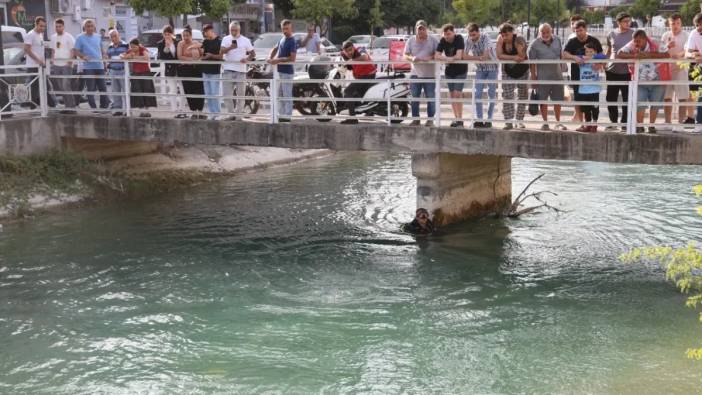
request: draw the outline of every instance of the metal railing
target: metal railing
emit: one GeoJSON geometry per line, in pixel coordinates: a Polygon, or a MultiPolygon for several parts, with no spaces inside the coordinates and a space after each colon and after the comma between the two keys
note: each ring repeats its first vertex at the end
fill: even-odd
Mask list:
{"type": "MultiPolygon", "coordinates": [[[[249,62],[247,78],[235,79],[222,73],[204,78],[191,68],[210,64],[223,66],[223,62],[201,61],[196,62],[127,60],[103,60],[104,65],[122,64],[123,73],[90,72],[84,69],[82,74],[55,74],[50,65],[35,72],[19,71],[23,66],[4,66],[0,80],[8,89],[9,99],[0,112],[0,119],[15,114],[31,114],[44,116],[59,111],[121,113],[126,116],[189,116],[196,119],[219,117],[276,123],[291,119],[311,119],[322,121],[357,119],[391,124],[409,121],[431,121],[437,127],[448,121],[462,121],[474,126],[476,122],[510,123],[519,128],[522,123],[541,124],[546,123],[538,113],[535,118],[522,117],[521,108],[532,104],[552,106],[559,105],[567,110],[560,115],[570,115],[576,107],[595,106],[599,109],[610,107],[627,107],[626,122],[603,122],[599,120],[586,123],[574,116],[572,120],[558,119],[558,123],[569,126],[571,131],[577,126],[600,126],[622,128],[631,135],[644,126],[666,128],[690,126],[673,122],[642,122],[637,120],[637,109],[644,107],[682,106],[696,109],[697,103],[674,103],[657,100],[637,100],[640,86],[689,86],[697,83],[688,81],[638,81],[639,66],[644,63],[671,64],[673,68],[691,64],[687,59],[656,59],[652,60],[596,60],[590,64],[623,63],[634,66],[630,81],[607,81],[603,71],[599,81],[575,81],[568,78],[569,73],[562,70],[559,75],[562,79],[543,80],[521,79],[507,79],[500,70],[512,61],[459,61],[451,64],[467,64],[470,70],[464,80],[447,79],[444,74],[446,63],[435,61],[422,63],[433,66],[433,75],[422,78],[410,77],[407,73],[390,71],[409,63],[404,61],[343,62],[339,60],[303,62],[309,70],[316,66],[315,78],[310,77],[311,72],[284,77],[264,62],[249,62]],[[519,93],[519,87],[536,88],[541,85],[555,85],[570,93],[568,87],[595,85],[601,86],[597,101],[575,101],[574,95],[565,94],[565,100],[533,100],[517,93],[512,99],[504,90],[511,85],[519,93]],[[178,75],[172,76],[132,73],[133,63],[177,64],[178,75]],[[374,79],[352,79],[346,66],[371,64],[388,66],[374,79]],[[603,101],[608,86],[624,86],[630,91],[626,101],[603,101]],[[485,64],[494,65],[499,70],[495,79],[476,78],[475,67],[485,64]],[[464,83],[460,98],[451,98],[446,90],[449,83],[464,83]],[[476,114],[478,103],[487,109],[494,105],[494,113],[491,119],[479,119],[476,114]],[[189,108],[173,108],[162,103],[176,97],[189,101],[189,108]],[[358,97],[349,97],[343,93],[351,86],[362,92],[359,85],[369,85],[368,92],[358,97]],[[495,96],[482,97],[475,94],[478,84],[494,88],[495,96]],[[500,117],[497,110],[501,105],[503,114],[505,106],[516,106],[513,118],[500,117]],[[427,84],[424,97],[413,97],[410,91],[419,84],[427,84]],[[98,97],[91,109],[81,104],[89,94],[98,97]],[[459,103],[462,110],[468,109],[459,117],[451,111],[453,103],[459,103]],[[203,83],[218,87],[215,94],[204,94],[203,83]],[[38,97],[21,95],[37,83],[38,97]],[[222,87],[231,84],[236,94],[224,96],[222,87]],[[339,114],[349,110],[349,103],[353,103],[359,115],[339,114]],[[169,84],[178,91],[163,93],[159,86],[169,84]],[[214,101],[215,112],[205,110],[207,100],[214,101]],[[69,97],[76,98],[74,107],[66,105],[69,97]],[[113,99],[99,105],[101,97],[113,99]],[[431,117],[427,112],[432,106],[435,110],[431,117]],[[114,107],[120,97],[123,106],[114,107]],[[27,110],[23,99],[31,104],[27,110]],[[244,92],[238,92],[238,87],[245,87],[244,92]],[[416,112],[409,115],[413,104],[416,112]],[[293,112],[281,110],[293,107],[293,112]],[[221,106],[227,99],[232,103],[221,106]],[[85,85],[92,89],[86,93],[85,85]],[[287,86],[285,93],[280,89],[287,86]]],[[[522,63],[533,65],[571,65],[571,60],[530,60],[522,63]]],[[[687,100],[695,100],[692,94],[687,100]]]]}

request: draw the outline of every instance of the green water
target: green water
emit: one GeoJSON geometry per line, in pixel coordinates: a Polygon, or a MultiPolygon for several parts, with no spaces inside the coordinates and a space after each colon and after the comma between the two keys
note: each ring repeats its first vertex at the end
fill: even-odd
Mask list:
{"type": "Polygon", "coordinates": [[[686,347],[702,345],[702,324],[655,264],[622,265],[616,256],[634,246],[700,240],[702,217],[695,216],[691,186],[702,181],[699,167],[663,167],[513,160],[514,193],[539,173],[547,173],[539,187],[559,194],[548,201],[568,212],[559,214],[545,212],[515,220],[487,219],[452,227],[442,236],[420,242],[397,232],[399,224],[413,216],[415,187],[407,155],[341,154],[327,159],[237,177],[138,202],[113,203],[41,216],[30,221],[5,225],[0,236],[0,393],[9,393],[444,393],[702,393],[702,363],[685,359],[686,347]]]}

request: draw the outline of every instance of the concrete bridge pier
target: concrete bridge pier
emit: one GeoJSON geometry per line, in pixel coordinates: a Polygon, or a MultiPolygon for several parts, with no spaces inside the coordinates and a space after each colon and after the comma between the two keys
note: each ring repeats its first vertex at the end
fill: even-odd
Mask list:
{"type": "Polygon", "coordinates": [[[444,225],[478,217],[495,212],[511,204],[511,157],[491,155],[474,155],[443,153],[423,153],[412,155],[412,173],[417,179],[417,207],[424,207],[429,211],[436,225],[444,225]]]}

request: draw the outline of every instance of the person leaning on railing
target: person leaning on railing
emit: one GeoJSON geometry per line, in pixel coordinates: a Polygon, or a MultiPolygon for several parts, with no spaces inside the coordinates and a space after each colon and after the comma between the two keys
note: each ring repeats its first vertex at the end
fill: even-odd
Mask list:
{"type": "MultiPolygon", "coordinates": [[[[693,60],[698,64],[689,66],[694,67],[699,71],[701,69],[702,59],[702,12],[694,16],[693,22],[696,29],[690,32],[686,46],[686,57],[693,60]]],[[[702,132],[702,109],[699,105],[702,101],[702,95],[698,95],[697,101],[698,103],[696,117],[696,121],[697,125],[694,130],[695,134],[702,132]]]]}
{"type": "MultiPolygon", "coordinates": [[[[571,81],[580,81],[580,65],[584,63],[587,59],[585,56],[585,47],[588,46],[594,48],[597,54],[603,53],[603,49],[599,40],[594,37],[589,35],[587,31],[587,24],[583,19],[575,21],[574,26],[575,35],[567,41],[563,51],[562,59],[571,60],[575,62],[571,64],[571,81]]],[[[582,122],[582,115],[580,107],[576,104],[576,115],[573,119],[582,122]]],[[[578,98],[579,85],[573,83],[572,87],[573,91],[573,98],[578,98]]]]}
{"type": "Polygon", "coordinates": [[[515,103],[511,102],[515,99],[515,89],[517,92],[517,100],[528,100],[528,85],[523,83],[516,84],[509,81],[526,81],[529,77],[529,65],[522,62],[528,59],[526,53],[526,42],[523,37],[519,36],[514,33],[514,27],[508,23],[503,23],[499,29],[500,35],[502,38],[501,44],[497,48],[497,56],[499,60],[512,61],[516,63],[503,64],[502,77],[503,81],[502,86],[503,108],[503,112],[505,123],[504,130],[509,130],[514,128],[514,119],[518,122],[516,126],[522,129],[526,127],[523,121],[526,111],[526,103],[522,102],[517,105],[516,118],[515,115],[515,103]]]}
{"type": "Polygon", "coordinates": [[[297,54],[297,43],[294,37],[292,22],[289,20],[283,20],[280,25],[284,35],[278,43],[271,51],[269,55],[268,63],[277,67],[279,78],[281,79],[279,93],[281,99],[280,104],[280,111],[277,112],[284,117],[280,117],[279,122],[291,122],[293,104],[292,100],[292,96],[294,73],[294,67],[291,63],[295,62],[297,54]]]}
{"type": "MultiPolygon", "coordinates": [[[[562,64],[556,62],[561,59],[562,53],[562,45],[560,39],[554,35],[551,26],[545,23],[538,27],[539,36],[533,40],[528,49],[527,53],[530,60],[551,60],[555,63],[547,64],[530,64],[531,79],[545,81],[562,81],[563,77],[562,64]]],[[[550,100],[559,102],[564,100],[564,86],[560,84],[547,84],[539,83],[533,88],[536,90],[538,100],[545,101],[550,100]]],[[[553,130],[562,131],[568,130],[561,122],[561,104],[553,104],[555,118],[557,123],[553,130]]],[[[548,104],[541,104],[539,105],[543,123],[541,130],[546,131],[550,129],[548,122],[548,104]]]]}
{"type": "MultiPolygon", "coordinates": [[[[637,110],[637,124],[643,123],[645,112],[645,105],[640,104],[643,102],[663,102],[665,91],[665,86],[648,84],[642,83],[648,81],[661,81],[661,75],[657,64],[650,62],[638,62],[638,79],[639,83],[637,89],[638,93],[637,100],[639,104],[637,110]]],[[[667,46],[658,47],[651,39],[647,37],[645,30],[640,29],[635,32],[631,41],[618,51],[617,56],[618,59],[653,59],[670,58],[667,46]]],[[[648,128],[648,133],[656,133],[655,123],[660,105],[651,103],[649,113],[649,123],[651,124],[648,128]]],[[[644,127],[637,126],[636,133],[644,133],[644,127]]],[[[634,74],[633,68],[637,65],[630,65],[630,72],[634,74]]]]}
{"type": "MultiPolygon", "coordinates": [[[[204,106],[204,97],[192,97],[191,95],[204,96],[204,88],[201,69],[198,65],[192,63],[178,64],[178,76],[187,79],[182,81],[187,102],[190,110],[194,112],[191,116],[192,119],[206,119],[207,117],[202,113],[204,106]]],[[[192,30],[188,24],[182,31],[182,41],[179,42],[177,50],[177,56],[179,60],[191,62],[199,60],[202,55],[202,44],[192,40],[192,30]]]]}
{"type": "MultiPolygon", "coordinates": [[[[120,116],[124,114],[123,94],[125,91],[125,83],[124,79],[125,69],[125,63],[121,61],[107,62],[108,75],[111,77],[111,81],[112,102],[111,107],[114,116],[120,116]]],[[[129,51],[129,45],[121,40],[119,32],[115,29],[110,29],[109,34],[111,42],[106,51],[106,57],[115,60],[121,60],[123,54],[129,51]]]]}
{"type": "MultiPolygon", "coordinates": [[[[459,100],[463,98],[463,88],[467,75],[468,65],[464,63],[450,64],[454,61],[463,59],[465,44],[463,37],[459,34],[455,34],[455,30],[453,24],[446,24],[442,26],[443,37],[440,40],[436,50],[435,59],[448,63],[445,68],[445,79],[454,81],[447,83],[450,99],[459,100]]],[[[463,101],[451,103],[452,110],[456,120],[449,125],[452,127],[463,127],[463,101]]]]}
{"type": "MultiPolygon", "coordinates": [[[[428,34],[428,29],[427,24],[424,20],[420,20],[415,23],[416,35],[409,38],[406,42],[404,52],[404,58],[412,63],[412,69],[410,75],[410,79],[435,79],[434,71],[438,64],[426,63],[434,59],[435,52],[439,42],[432,36],[428,34]]],[[[433,82],[410,82],[411,97],[420,98],[423,90],[425,97],[430,100],[427,103],[427,111],[428,119],[425,124],[427,126],[434,126],[433,118],[436,110],[434,101],[436,84],[433,82]]],[[[411,107],[412,117],[415,118],[419,117],[420,101],[411,101],[411,107]]],[[[421,120],[415,119],[409,125],[416,126],[421,124],[421,120]]]]}
{"type": "Polygon", "coordinates": [[[84,32],[77,37],[73,52],[75,57],[83,61],[82,68],[88,91],[88,102],[91,108],[96,109],[95,97],[89,92],[100,92],[99,98],[100,108],[106,109],[109,105],[109,100],[106,94],[106,86],[104,77],[105,73],[105,69],[102,60],[105,56],[101,46],[101,38],[96,32],[95,22],[91,19],[88,19],[83,22],[83,28],[84,32]]]}
{"type": "MultiPolygon", "coordinates": [[[[165,84],[165,93],[167,93],[170,104],[171,111],[177,113],[174,118],[187,118],[187,114],[179,113],[182,108],[182,101],[179,92],[184,93],[183,85],[180,81],[176,79],[178,74],[178,65],[175,63],[167,63],[163,65],[163,74],[161,77],[161,84],[165,84]]],[[[179,42],[174,34],[173,28],[169,25],[165,25],[162,30],[162,39],[157,44],[157,59],[163,61],[170,61],[177,60],[177,50],[179,42]]]]}
{"type": "MultiPolygon", "coordinates": [[[[360,50],[356,49],[351,41],[345,41],[342,46],[341,57],[346,61],[351,61],[368,62],[372,60],[365,50],[360,50]]],[[[349,66],[352,71],[354,79],[362,80],[375,79],[377,70],[375,64],[354,64],[349,66]]],[[[362,98],[371,86],[369,83],[349,83],[344,91],[344,98],[362,98]]],[[[349,101],[347,105],[350,117],[355,115],[356,101],[349,101]]],[[[342,120],[341,124],[355,124],[359,121],[354,118],[342,120]]]]}
{"type": "MultiPolygon", "coordinates": [[[[235,91],[237,96],[245,96],[247,67],[246,62],[254,60],[256,55],[251,41],[246,37],[240,34],[241,29],[239,23],[235,21],[229,24],[229,30],[230,34],[224,37],[221,43],[220,54],[225,62],[223,76],[225,81],[223,81],[223,92],[225,107],[228,113],[232,113],[236,112],[241,113],[245,113],[245,98],[232,99],[235,91]],[[236,108],[233,106],[236,101],[236,108]]],[[[236,116],[230,116],[227,120],[235,120],[236,116]]]]}
{"type": "MultiPolygon", "coordinates": [[[[45,67],[45,61],[44,42],[43,37],[46,30],[46,19],[40,16],[35,18],[33,29],[24,36],[24,51],[26,55],[25,65],[27,66],[27,72],[37,74],[40,67],[45,67]]],[[[40,104],[39,79],[37,75],[32,75],[27,78],[27,82],[31,84],[31,90],[30,107],[34,108],[40,104]]]]}
{"type": "MultiPolygon", "coordinates": [[[[55,32],[51,37],[50,41],[51,51],[51,74],[59,76],[73,76],[73,62],[68,60],[73,58],[72,52],[75,42],[75,38],[69,33],[65,31],[65,24],[63,18],[59,18],[54,21],[55,32]]],[[[74,109],[77,105],[74,93],[62,94],[63,99],[64,109],[61,113],[75,113],[74,109]]],[[[71,79],[67,78],[56,78],[51,81],[54,88],[61,91],[72,92],[71,79]]]]}
{"type": "MultiPolygon", "coordinates": [[[[494,63],[481,63],[476,65],[475,79],[476,81],[474,91],[472,93],[475,97],[475,116],[476,120],[472,126],[476,128],[491,128],[493,118],[497,88],[496,80],[498,73],[498,66],[494,63]],[[483,88],[487,86],[487,90],[489,101],[486,122],[483,122],[483,88]]],[[[466,39],[463,58],[464,60],[483,61],[496,60],[495,48],[487,34],[481,33],[477,24],[471,23],[466,28],[468,35],[466,39]]]]}
{"type": "Polygon", "coordinates": [[[141,60],[144,62],[130,62],[131,71],[130,76],[130,103],[132,108],[137,108],[142,109],[139,117],[152,117],[148,110],[149,108],[157,106],[153,79],[144,77],[151,77],[150,69],[148,61],[150,59],[148,50],[142,45],[136,37],[129,42],[129,51],[121,55],[121,58],[125,60],[141,60]],[[131,78],[133,77],[143,77],[141,78],[131,78]]]}

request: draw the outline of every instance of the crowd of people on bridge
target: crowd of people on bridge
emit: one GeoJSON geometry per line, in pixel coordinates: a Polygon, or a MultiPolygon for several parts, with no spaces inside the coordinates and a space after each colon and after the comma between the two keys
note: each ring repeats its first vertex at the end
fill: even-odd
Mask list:
{"type": "MultiPolygon", "coordinates": [[[[468,75],[468,63],[475,63],[474,104],[474,128],[492,128],[495,117],[498,82],[501,86],[504,129],[523,129],[526,110],[531,100],[537,100],[543,130],[569,130],[561,116],[568,84],[575,111],[572,122],[580,124],[576,131],[596,132],[598,128],[602,79],[607,81],[605,94],[610,124],[605,130],[615,131],[627,123],[628,83],[634,75],[638,77],[637,99],[639,103],[672,102],[664,107],[665,123],[673,124],[672,101],[678,102],[677,125],[700,124],[695,131],[702,127],[702,110],[693,119],[692,95],[687,70],[670,63],[641,62],[636,71],[631,63],[605,63],[606,59],[649,59],[670,58],[702,63],[702,13],[694,17],[695,30],[689,33],[683,30],[681,16],[675,13],[669,17],[669,30],[657,41],[643,30],[631,30],[631,16],[623,12],[615,17],[618,27],[607,36],[604,43],[588,33],[588,23],[579,15],[570,17],[572,34],[563,42],[546,22],[539,26],[537,37],[529,42],[508,22],[501,24],[496,44],[474,22],[466,26],[467,36],[463,37],[451,23],[442,26],[439,40],[431,35],[427,23],[420,19],[415,25],[416,33],[405,42],[404,59],[410,63],[410,89],[412,98],[426,97],[426,126],[432,126],[435,113],[436,67],[444,63],[443,77],[448,88],[454,120],[450,127],[463,127],[464,90],[468,75]],[[549,105],[556,121],[549,123],[549,105]],[[563,78],[570,68],[570,84],[563,78]],[[528,59],[553,62],[527,63],[528,59]]],[[[116,29],[107,32],[111,44],[104,50],[94,20],[84,20],[82,33],[75,38],[64,30],[64,20],[56,19],[50,41],[50,83],[63,101],[64,112],[72,112],[80,101],[79,92],[86,88],[89,107],[108,109],[115,115],[124,115],[127,96],[131,109],[148,118],[157,104],[149,51],[135,38],[125,42],[116,29]],[[61,78],[76,74],[86,78],[61,78]],[[125,79],[125,67],[129,67],[129,77],[125,79]],[[105,82],[109,79],[110,92],[105,82]]],[[[160,77],[175,116],[199,119],[237,119],[230,114],[244,114],[247,64],[257,57],[251,41],[242,34],[238,22],[231,22],[226,37],[220,38],[211,24],[203,27],[203,42],[193,40],[191,28],[186,26],[178,39],[171,26],[165,26],[157,46],[157,59],[167,61],[160,77]],[[223,102],[228,117],[220,117],[223,102]],[[187,111],[181,101],[184,94],[187,102],[187,111]]],[[[277,67],[280,83],[279,122],[289,121],[292,115],[292,84],[297,48],[291,20],[281,22],[283,37],[268,55],[268,63],[277,67]]],[[[26,65],[30,72],[46,66],[43,38],[47,27],[44,17],[36,17],[34,29],[25,36],[26,65]]],[[[648,109],[648,133],[655,133],[659,103],[646,106],[640,105],[635,112],[638,124],[642,124],[648,109]]],[[[366,51],[345,41],[340,54],[343,61],[371,61],[366,51]]],[[[356,79],[376,78],[376,65],[354,63],[350,66],[356,79]]],[[[350,84],[344,92],[348,97],[361,97],[364,84],[350,84]]],[[[412,125],[420,125],[420,101],[411,101],[412,125]]],[[[39,98],[38,82],[32,83],[32,98],[39,98]]],[[[58,103],[56,95],[49,95],[49,102],[58,103]]],[[[351,116],[355,115],[352,103],[348,108],[351,116]]],[[[356,123],[352,117],[343,123],[356,123]]],[[[313,26],[308,35],[315,37],[313,26]]]]}

